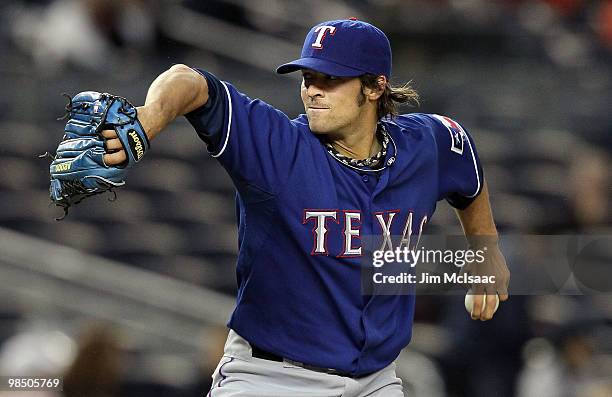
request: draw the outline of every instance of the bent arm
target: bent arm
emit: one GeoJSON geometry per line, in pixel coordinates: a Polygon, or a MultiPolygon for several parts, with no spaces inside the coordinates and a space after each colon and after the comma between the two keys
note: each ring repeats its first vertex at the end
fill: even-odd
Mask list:
{"type": "Polygon", "coordinates": [[[148,90],[144,106],[138,108],[140,121],[148,124],[144,127],[149,139],[152,139],[172,121],[178,117],[190,112],[205,104],[208,99],[208,88],[206,80],[201,74],[185,65],[178,64],[173,66],[155,79],[148,90]]]}
{"type": "Polygon", "coordinates": [[[478,197],[465,209],[456,211],[471,249],[485,250],[485,261],[481,263],[473,262],[462,269],[469,274],[485,276],[495,276],[495,284],[479,285],[472,285],[473,292],[478,295],[487,294],[487,302],[486,309],[482,310],[482,299],[475,299],[473,308],[471,313],[472,319],[489,320],[494,316],[496,293],[501,301],[506,301],[508,297],[508,287],[510,275],[505,259],[498,245],[498,235],[492,213],[486,181],[478,197]]]}
{"type": "Polygon", "coordinates": [[[481,192],[469,206],[462,210],[457,209],[456,212],[463,228],[464,233],[470,245],[481,246],[482,244],[481,240],[485,239],[489,242],[497,243],[497,230],[494,221],[490,204],[487,182],[485,181],[481,192]]]}
{"type": "MultiPolygon", "coordinates": [[[[176,64],[157,77],[149,87],[144,105],[137,108],[138,117],[150,141],[154,139],[167,125],[175,119],[194,110],[208,102],[208,88],[206,80],[200,73],[183,64],[176,64]]],[[[117,139],[114,131],[103,131],[103,135],[107,140],[107,147],[110,151],[103,157],[106,165],[116,165],[125,161],[126,155],[117,139]]]]}

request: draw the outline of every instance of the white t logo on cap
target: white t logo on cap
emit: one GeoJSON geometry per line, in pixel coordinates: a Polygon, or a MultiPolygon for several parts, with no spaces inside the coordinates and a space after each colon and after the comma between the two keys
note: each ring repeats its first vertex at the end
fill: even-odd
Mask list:
{"type": "Polygon", "coordinates": [[[323,48],[322,43],[322,41],[325,36],[327,31],[332,35],[335,33],[336,27],[332,26],[320,26],[316,28],[315,27],[315,32],[319,32],[317,38],[313,44],[312,43],[312,47],[317,48],[323,48]]]}

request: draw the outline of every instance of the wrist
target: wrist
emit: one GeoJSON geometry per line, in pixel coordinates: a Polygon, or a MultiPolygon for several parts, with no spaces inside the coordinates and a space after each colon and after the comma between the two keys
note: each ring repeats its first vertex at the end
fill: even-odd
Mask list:
{"type": "Polygon", "coordinates": [[[465,235],[468,242],[469,247],[473,249],[478,249],[486,247],[494,247],[498,245],[499,239],[498,234],[484,234],[480,235],[465,235]]]}
{"type": "Polygon", "coordinates": [[[148,104],[143,106],[137,107],[138,118],[143,128],[145,133],[150,141],[165,127],[166,123],[163,122],[162,114],[160,109],[158,109],[159,107],[154,104],[148,104]]]}

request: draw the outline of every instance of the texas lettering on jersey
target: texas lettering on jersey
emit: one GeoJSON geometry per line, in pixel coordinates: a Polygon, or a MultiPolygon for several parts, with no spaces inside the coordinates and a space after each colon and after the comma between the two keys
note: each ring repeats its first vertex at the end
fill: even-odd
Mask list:
{"type": "MultiPolygon", "coordinates": [[[[343,223],[342,236],[335,236],[331,238],[344,238],[343,251],[335,255],[339,257],[358,257],[362,255],[360,223],[361,223],[361,211],[355,210],[304,210],[303,224],[313,223],[312,233],[313,237],[313,248],[310,255],[330,255],[327,242],[329,237],[328,222],[343,223]]],[[[381,229],[381,242],[379,250],[394,250],[391,229],[393,223],[400,211],[395,210],[372,214],[381,229]]],[[[400,248],[404,247],[413,248],[418,246],[423,229],[429,218],[425,215],[419,222],[419,230],[415,244],[412,240],[413,228],[413,212],[408,212],[405,218],[403,230],[399,244],[400,248]]]]}

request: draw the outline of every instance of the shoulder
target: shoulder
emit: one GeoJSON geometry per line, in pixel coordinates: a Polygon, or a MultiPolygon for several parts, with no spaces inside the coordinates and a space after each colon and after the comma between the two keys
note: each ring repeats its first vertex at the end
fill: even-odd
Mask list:
{"type": "Polygon", "coordinates": [[[411,113],[407,114],[402,114],[392,118],[384,118],[383,122],[393,125],[399,126],[401,128],[421,128],[427,126],[430,122],[428,119],[427,114],[421,113],[411,113]]]}
{"type": "Polygon", "coordinates": [[[411,113],[409,114],[404,114],[391,118],[386,118],[382,119],[382,122],[393,135],[401,139],[405,139],[413,141],[435,141],[436,135],[436,129],[439,128],[432,114],[418,113],[411,113]]]}
{"type": "Polygon", "coordinates": [[[383,119],[383,122],[388,126],[396,126],[406,133],[432,133],[433,130],[443,126],[438,118],[439,116],[434,114],[418,113],[411,113],[395,116],[397,117],[383,119]]]}
{"type": "Polygon", "coordinates": [[[402,128],[413,129],[425,129],[427,130],[443,128],[461,128],[458,122],[449,117],[437,114],[421,113],[410,113],[400,115],[391,119],[383,119],[388,123],[397,125],[402,128]]]}
{"type": "Polygon", "coordinates": [[[448,139],[453,140],[464,139],[469,135],[459,122],[447,116],[435,114],[421,113],[412,113],[400,115],[392,119],[385,119],[387,123],[398,126],[404,132],[413,134],[430,136],[436,141],[445,141],[448,139]]]}

